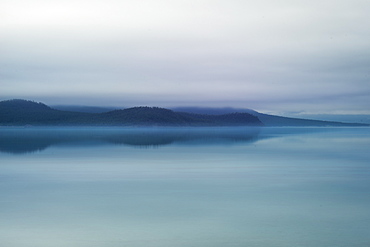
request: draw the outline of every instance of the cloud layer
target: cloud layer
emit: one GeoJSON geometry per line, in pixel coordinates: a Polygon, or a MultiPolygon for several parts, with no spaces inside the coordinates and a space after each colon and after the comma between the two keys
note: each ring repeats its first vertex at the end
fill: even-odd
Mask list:
{"type": "Polygon", "coordinates": [[[341,112],[370,113],[370,30],[367,25],[370,21],[370,2],[366,0],[342,1],[235,1],[178,1],[134,1],[102,0],[88,1],[0,0],[0,99],[13,98],[33,99],[51,104],[65,104],[116,105],[129,106],[143,104],[165,106],[188,105],[221,106],[235,106],[274,111],[341,112]]]}

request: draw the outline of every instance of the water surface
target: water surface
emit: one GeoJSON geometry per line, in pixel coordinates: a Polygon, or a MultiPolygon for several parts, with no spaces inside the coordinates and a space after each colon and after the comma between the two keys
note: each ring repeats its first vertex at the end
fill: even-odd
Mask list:
{"type": "Polygon", "coordinates": [[[265,246],[308,246],[370,246],[370,128],[149,128],[145,129],[125,128],[0,128],[0,246],[21,247],[88,247],[149,246],[168,247],[203,246],[207,247],[242,246],[260,247],[265,246]]]}

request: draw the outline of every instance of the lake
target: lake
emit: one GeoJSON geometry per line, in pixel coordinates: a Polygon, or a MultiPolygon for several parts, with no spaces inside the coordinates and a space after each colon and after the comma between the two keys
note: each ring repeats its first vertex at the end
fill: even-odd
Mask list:
{"type": "Polygon", "coordinates": [[[0,246],[9,247],[147,247],[266,247],[327,247],[370,246],[370,128],[32,128],[4,128],[0,129],[0,246]]]}

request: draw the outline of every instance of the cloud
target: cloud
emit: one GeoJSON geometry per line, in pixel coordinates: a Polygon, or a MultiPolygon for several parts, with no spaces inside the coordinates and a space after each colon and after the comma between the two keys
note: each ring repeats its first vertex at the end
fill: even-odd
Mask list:
{"type": "Polygon", "coordinates": [[[370,111],[365,95],[370,91],[369,76],[370,58],[370,32],[366,24],[369,20],[370,5],[368,1],[270,1],[135,1],[98,0],[92,1],[77,0],[72,1],[15,0],[0,2],[0,30],[2,38],[0,42],[0,98],[18,97],[46,99],[51,103],[62,103],[67,98],[74,103],[95,104],[91,99],[101,98],[100,104],[133,104],[168,105],[191,104],[240,106],[263,109],[290,110],[323,109],[330,111],[336,107],[345,108],[349,111],[370,111]]]}

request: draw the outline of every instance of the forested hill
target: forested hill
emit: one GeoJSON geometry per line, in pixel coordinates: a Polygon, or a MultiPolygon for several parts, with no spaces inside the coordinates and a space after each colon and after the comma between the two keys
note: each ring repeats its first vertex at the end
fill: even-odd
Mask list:
{"type": "Polygon", "coordinates": [[[120,110],[116,110],[104,113],[87,113],[63,111],[54,109],[42,103],[24,100],[9,100],[0,102],[0,125],[5,126],[23,126],[27,125],[40,126],[132,126],[263,126],[262,122],[256,117],[247,113],[235,113],[219,115],[193,114],[176,112],[167,109],[155,107],[137,107],[120,110]]]}
{"type": "Polygon", "coordinates": [[[0,125],[53,125],[59,123],[65,123],[69,122],[71,123],[77,119],[83,118],[88,115],[84,113],[68,112],[55,110],[44,104],[31,101],[15,99],[16,100],[0,101],[0,125]]]}

